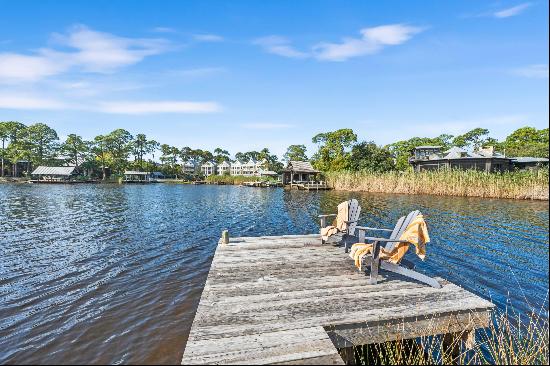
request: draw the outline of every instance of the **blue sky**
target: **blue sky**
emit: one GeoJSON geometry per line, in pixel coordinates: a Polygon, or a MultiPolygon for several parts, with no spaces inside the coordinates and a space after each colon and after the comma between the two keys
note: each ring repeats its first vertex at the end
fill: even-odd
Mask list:
{"type": "Polygon", "coordinates": [[[211,149],[221,146],[233,153],[268,147],[273,153],[282,154],[288,145],[305,143],[313,154],[312,135],[345,127],[354,129],[360,138],[384,144],[414,136],[436,136],[442,133],[459,134],[476,127],[487,127],[497,139],[526,124],[540,128],[548,127],[548,1],[523,1],[230,1],[0,1],[0,120],[17,120],[24,123],[44,122],[56,129],[61,138],[75,132],[88,139],[120,127],[175,146],[211,149]]]}

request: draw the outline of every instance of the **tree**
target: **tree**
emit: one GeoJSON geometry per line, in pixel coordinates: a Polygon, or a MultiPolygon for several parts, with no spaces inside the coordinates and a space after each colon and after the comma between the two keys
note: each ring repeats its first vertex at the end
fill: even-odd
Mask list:
{"type": "Polygon", "coordinates": [[[283,165],[280,161],[279,163],[278,157],[274,154],[270,154],[270,152],[268,148],[264,148],[259,152],[258,157],[257,157],[259,161],[265,161],[266,163],[265,169],[273,171],[278,172],[283,169],[283,165]]]}
{"type": "Polygon", "coordinates": [[[308,159],[307,155],[306,154],[306,150],[307,150],[305,145],[290,145],[283,156],[283,160],[287,162],[290,161],[307,161],[308,159]]]}
{"type": "Polygon", "coordinates": [[[74,134],[70,134],[65,141],[61,146],[61,152],[68,156],[67,161],[68,163],[77,167],[78,168],[80,164],[78,163],[83,162],[90,149],[90,144],[84,141],[81,136],[74,134]]]}
{"type": "Polygon", "coordinates": [[[128,162],[128,158],[133,146],[133,136],[127,131],[123,129],[116,129],[104,137],[105,147],[106,151],[110,154],[114,171],[119,173],[119,174],[123,173],[125,169],[128,162]]]}
{"type": "Polygon", "coordinates": [[[513,132],[506,138],[501,147],[503,148],[508,156],[517,157],[521,156],[542,157],[548,158],[549,154],[549,128],[539,130],[532,127],[522,127],[513,132]]]}
{"type": "Polygon", "coordinates": [[[57,142],[58,140],[58,136],[55,130],[43,123],[37,123],[27,127],[22,135],[23,147],[32,162],[39,165],[45,163],[51,162],[55,158],[59,146],[57,142]]]}
{"type": "Polygon", "coordinates": [[[368,142],[364,141],[353,146],[351,152],[351,169],[356,170],[366,170],[374,172],[382,172],[394,169],[395,165],[391,153],[387,148],[379,147],[373,142],[368,142]]]}
{"type": "Polygon", "coordinates": [[[214,151],[214,160],[219,164],[223,163],[225,160],[225,162],[229,162],[230,160],[230,155],[228,151],[220,148],[216,148],[214,151]]]}
{"type": "Polygon", "coordinates": [[[352,129],[340,129],[336,131],[318,134],[312,138],[312,142],[319,145],[318,151],[312,156],[313,164],[317,169],[324,171],[335,171],[348,169],[350,166],[349,155],[349,150],[353,144],[357,141],[357,136],[352,129]]]}
{"type": "MultiPolygon", "coordinates": [[[[7,151],[3,149],[2,160],[3,160],[5,154],[12,162],[12,176],[17,176],[17,160],[23,157],[26,153],[22,148],[21,140],[23,135],[26,128],[25,124],[13,121],[8,122],[4,122],[4,129],[7,134],[7,139],[10,142],[8,146],[7,151]]],[[[6,142],[3,140],[3,144],[6,142]]]]}
{"type": "Polygon", "coordinates": [[[462,135],[456,136],[451,143],[455,146],[463,148],[467,147],[471,147],[475,150],[479,149],[486,142],[488,138],[489,130],[482,128],[476,128],[462,135]]]}
{"type": "Polygon", "coordinates": [[[159,143],[154,140],[147,140],[146,135],[142,134],[137,134],[132,144],[132,153],[139,168],[141,170],[143,169],[144,155],[152,153],[158,149],[159,143]]]}
{"type": "Polygon", "coordinates": [[[102,180],[106,180],[106,166],[108,158],[107,145],[107,140],[106,136],[99,135],[94,138],[92,145],[92,152],[100,163],[102,171],[102,180]]]}

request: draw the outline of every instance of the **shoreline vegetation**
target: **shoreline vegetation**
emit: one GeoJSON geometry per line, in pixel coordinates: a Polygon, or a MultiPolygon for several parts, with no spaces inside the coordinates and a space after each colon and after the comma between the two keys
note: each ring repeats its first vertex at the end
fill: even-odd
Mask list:
{"type": "Polygon", "coordinates": [[[378,193],[413,194],[425,194],[443,196],[473,197],[530,200],[549,200],[549,172],[548,168],[529,171],[515,171],[496,174],[472,170],[465,171],[457,170],[424,171],[420,172],[407,171],[403,172],[395,171],[382,172],[362,171],[357,172],[349,171],[325,173],[327,182],[332,189],[347,191],[357,191],[378,193]]]}

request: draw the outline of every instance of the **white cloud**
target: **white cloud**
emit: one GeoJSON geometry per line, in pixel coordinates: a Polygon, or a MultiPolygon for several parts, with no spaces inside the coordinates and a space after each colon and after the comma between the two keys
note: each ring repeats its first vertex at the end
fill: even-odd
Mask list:
{"type": "Polygon", "coordinates": [[[195,39],[195,40],[203,42],[220,42],[224,40],[224,38],[218,35],[212,34],[197,34],[192,37],[195,39]]]}
{"type": "Polygon", "coordinates": [[[193,78],[206,77],[223,73],[227,70],[221,67],[204,67],[202,68],[196,68],[180,70],[169,71],[168,74],[174,76],[180,76],[186,78],[193,78]]]}
{"type": "Polygon", "coordinates": [[[211,113],[220,111],[221,107],[216,102],[200,102],[178,101],[117,101],[113,102],[104,102],[99,104],[99,112],[118,114],[145,114],[168,113],[211,113]]]}
{"type": "Polygon", "coordinates": [[[22,93],[18,94],[11,92],[0,92],[0,109],[33,110],[75,110],[113,114],[139,115],[144,114],[179,113],[181,114],[194,113],[213,113],[221,111],[221,106],[214,102],[198,102],[177,100],[143,101],[110,101],[77,99],[63,100],[50,97],[22,93]]]}
{"type": "Polygon", "coordinates": [[[529,78],[533,78],[548,79],[549,77],[549,68],[548,64],[535,64],[533,65],[529,65],[524,67],[511,70],[512,74],[529,78]]]}
{"type": "Polygon", "coordinates": [[[72,28],[67,35],[53,34],[54,44],[64,47],[62,51],[50,48],[42,48],[29,55],[10,53],[0,53],[0,82],[36,81],[51,76],[61,74],[74,68],[88,72],[105,73],[112,72],[119,68],[138,63],[146,57],[164,52],[169,49],[169,42],[162,39],[125,38],[106,33],[94,31],[82,25],[72,28]]]}
{"type": "Polygon", "coordinates": [[[35,110],[54,110],[65,109],[69,107],[69,106],[62,102],[58,100],[33,96],[24,95],[0,94],[0,109],[35,110]]]}
{"type": "Polygon", "coordinates": [[[243,124],[242,127],[250,129],[270,130],[279,129],[285,129],[293,127],[293,126],[289,124],[271,123],[250,123],[248,124],[243,124]]]}
{"type": "Polygon", "coordinates": [[[529,7],[531,6],[531,3],[522,3],[522,4],[509,8],[504,9],[496,12],[492,15],[495,17],[498,18],[504,18],[511,17],[517,15],[521,13],[529,7]]]}
{"type": "Polygon", "coordinates": [[[393,24],[361,29],[362,38],[345,38],[339,43],[320,43],[314,47],[315,57],[320,60],[331,61],[344,61],[350,58],[364,55],[377,53],[386,46],[399,45],[409,40],[414,35],[421,32],[424,28],[410,26],[402,24],[393,24]]]}
{"type": "Polygon", "coordinates": [[[256,39],[253,43],[262,47],[266,52],[289,58],[306,58],[310,56],[310,55],[304,52],[297,50],[291,46],[289,40],[283,37],[272,35],[274,36],[270,36],[256,39]]]}

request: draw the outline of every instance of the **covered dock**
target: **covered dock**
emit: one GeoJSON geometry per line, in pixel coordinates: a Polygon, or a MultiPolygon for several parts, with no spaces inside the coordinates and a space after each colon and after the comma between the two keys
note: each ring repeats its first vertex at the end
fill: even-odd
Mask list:
{"type": "Polygon", "coordinates": [[[72,182],[77,173],[76,166],[53,167],[45,166],[38,166],[30,175],[34,178],[29,182],[36,183],[67,183],[72,182]]]}
{"type": "Polygon", "coordinates": [[[150,173],[146,172],[136,171],[125,171],[124,174],[124,182],[127,183],[150,183],[151,181],[151,177],[150,173]]]}
{"type": "Polygon", "coordinates": [[[359,345],[372,344],[441,334],[472,343],[475,329],[489,326],[493,304],[444,279],[438,279],[442,289],[436,289],[401,276],[381,271],[377,285],[369,285],[367,276],[356,269],[351,259],[340,248],[322,244],[319,234],[309,235],[231,238],[226,245],[221,239],[217,247],[183,355],[182,364],[344,364],[338,349],[359,345]]]}

